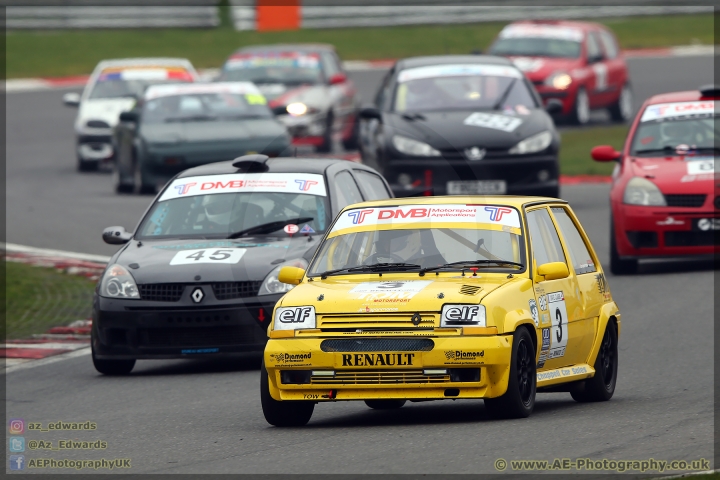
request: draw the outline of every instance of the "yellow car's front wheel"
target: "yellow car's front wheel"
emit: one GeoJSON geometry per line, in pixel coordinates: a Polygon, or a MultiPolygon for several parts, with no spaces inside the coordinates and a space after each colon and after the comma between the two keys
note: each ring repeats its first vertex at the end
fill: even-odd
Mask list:
{"type": "Polygon", "coordinates": [[[314,402],[308,401],[278,401],[272,398],[270,393],[268,373],[263,362],[261,369],[261,405],[265,419],[270,424],[278,427],[303,426],[307,424],[312,416],[314,409],[314,402]]]}

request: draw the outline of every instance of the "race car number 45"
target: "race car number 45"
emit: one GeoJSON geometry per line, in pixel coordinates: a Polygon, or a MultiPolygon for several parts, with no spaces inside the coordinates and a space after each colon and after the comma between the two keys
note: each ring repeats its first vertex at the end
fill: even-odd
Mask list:
{"type": "Polygon", "coordinates": [[[234,248],[223,248],[219,249],[203,249],[183,250],[178,252],[170,261],[170,265],[180,265],[206,263],[217,263],[234,264],[238,263],[246,251],[246,249],[234,248]]]}

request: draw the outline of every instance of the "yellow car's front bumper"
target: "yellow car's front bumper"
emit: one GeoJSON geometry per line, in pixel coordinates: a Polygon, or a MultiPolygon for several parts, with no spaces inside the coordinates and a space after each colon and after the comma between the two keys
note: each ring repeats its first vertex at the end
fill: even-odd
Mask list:
{"type": "MultiPolygon", "coordinates": [[[[425,348],[418,350],[400,350],[362,351],[363,347],[353,348],[353,339],[367,341],[368,337],[309,338],[270,339],[264,352],[264,361],[269,377],[270,394],[276,400],[315,400],[415,399],[484,398],[498,397],[506,392],[513,339],[512,335],[484,336],[435,337],[425,339],[425,348]],[[331,340],[349,342],[338,345],[331,340]]],[[[380,337],[392,341],[412,340],[404,337],[380,337]]]]}

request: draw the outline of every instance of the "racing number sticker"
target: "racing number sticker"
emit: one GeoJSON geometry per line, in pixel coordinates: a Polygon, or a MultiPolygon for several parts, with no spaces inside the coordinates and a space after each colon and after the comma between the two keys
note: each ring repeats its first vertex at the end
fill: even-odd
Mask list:
{"type": "Polygon", "coordinates": [[[715,162],[713,158],[708,160],[701,160],[689,161],[687,164],[687,170],[689,175],[693,175],[710,174],[715,173],[715,162]]]}
{"type": "Polygon", "coordinates": [[[205,263],[215,263],[234,264],[238,263],[246,251],[246,249],[236,248],[222,248],[218,249],[203,249],[183,250],[178,252],[170,261],[170,265],[181,265],[205,263]]]}
{"type": "Polygon", "coordinates": [[[548,308],[550,313],[552,326],[550,335],[551,347],[549,353],[548,358],[556,358],[564,356],[568,338],[568,317],[563,291],[547,294],[548,308]]]}

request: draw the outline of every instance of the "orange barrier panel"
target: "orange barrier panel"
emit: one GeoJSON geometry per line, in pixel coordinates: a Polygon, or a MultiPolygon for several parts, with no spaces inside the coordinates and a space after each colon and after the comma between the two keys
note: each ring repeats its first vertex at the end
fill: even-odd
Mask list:
{"type": "Polygon", "coordinates": [[[301,13],[300,6],[300,0],[257,0],[256,9],[256,29],[259,31],[282,30],[295,30],[300,28],[301,13]]]}

